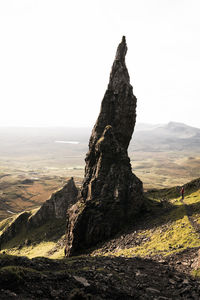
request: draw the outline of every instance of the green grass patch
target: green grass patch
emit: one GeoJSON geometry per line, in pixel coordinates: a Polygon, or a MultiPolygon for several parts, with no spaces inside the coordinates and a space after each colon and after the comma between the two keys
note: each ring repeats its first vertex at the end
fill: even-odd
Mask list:
{"type": "Polygon", "coordinates": [[[200,190],[199,190],[197,191],[196,191],[190,195],[185,197],[184,202],[185,203],[188,205],[191,204],[197,204],[199,209],[200,207],[200,190]]]}
{"type": "Polygon", "coordinates": [[[22,223],[18,232],[16,236],[15,236],[10,240],[4,244],[2,245],[2,249],[8,249],[17,248],[20,250],[22,247],[26,246],[27,242],[32,245],[41,243],[42,241],[49,242],[57,242],[57,240],[65,233],[66,227],[65,220],[61,219],[56,219],[50,220],[41,226],[34,228],[27,228],[27,224],[26,223],[22,223]]]}
{"type": "MultiPolygon", "coordinates": [[[[55,247],[59,239],[65,234],[66,226],[66,221],[63,219],[51,219],[42,225],[37,227],[33,226],[28,226],[27,221],[31,214],[30,212],[26,214],[24,213],[25,217],[21,217],[20,221],[18,221],[17,228],[13,228],[16,230],[16,235],[14,234],[13,238],[5,242],[1,245],[2,250],[11,255],[26,256],[30,258],[38,256],[50,257],[48,253],[51,249],[55,247]]],[[[58,251],[53,252],[52,258],[63,258],[64,250],[58,247],[58,251]]],[[[15,221],[7,219],[4,220],[7,225],[15,221]]],[[[19,219],[20,215],[14,218],[14,220],[19,219]]],[[[4,225],[2,223],[2,228],[4,225]]]]}
{"type": "Polygon", "coordinates": [[[197,278],[200,278],[200,268],[196,270],[193,270],[191,273],[191,275],[197,278]]]}
{"type": "MultiPolygon", "coordinates": [[[[163,210],[163,215],[162,213],[148,224],[150,229],[139,232],[137,236],[148,238],[148,240],[135,247],[123,249],[116,251],[106,253],[106,255],[122,256],[128,257],[139,256],[144,257],[149,255],[151,256],[159,254],[165,255],[169,255],[173,253],[181,251],[188,248],[199,247],[200,245],[200,240],[199,235],[192,226],[189,220],[187,215],[185,206],[181,202],[179,197],[170,199],[168,201],[171,206],[168,210],[163,210]]],[[[195,216],[200,222],[200,198],[199,200],[200,191],[196,191],[193,193],[185,197],[185,202],[189,205],[191,205],[195,212],[195,216]]],[[[159,196],[158,192],[156,195],[158,201],[159,196]]],[[[151,204],[152,208],[156,204],[151,204]]],[[[156,201],[155,199],[150,201],[156,201]]],[[[159,208],[157,205],[157,211],[159,208]]],[[[159,212],[162,212],[161,208],[159,212]]],[[[101,252],[99,250],[99,255],[101,252]]]]}
{"type": "Polygon", "coordinates": [[[56,243],[52,242],[42,242],[35,245],[27,246],[22,247],[21,249],[15,248],[8,249],[6,252],[7,254],[21,256],[25,256],[29,258],[40,257],[48,257],[48,253],[54,246],[55,248],[56,243]]]}

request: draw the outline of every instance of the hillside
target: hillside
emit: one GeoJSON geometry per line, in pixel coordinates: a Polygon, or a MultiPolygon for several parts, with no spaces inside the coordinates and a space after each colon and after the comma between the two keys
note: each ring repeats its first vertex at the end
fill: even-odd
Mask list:
{"type": "MultiPolygon", "coordinates": [[[[3,245],[1,253],[6,252],[0,256],[1,285],[3,289],[4,300],[8,296],[14,299],[15,295],[21,295],[23,299],[36,299],[41,296],[42,300],[46,296],[52,299],[70,297],[77,293],[82,294],[83,299],[90,299],[89,294],[96,299],[121,299],[154,299],[158,296],[162,299],[198,299],[200,287],[197,276],[200,272],[199,256],[200,240],[200,178],[185,185],[185,200],[181,200],[179,195],[180,187],[158,190],[151,190],[146,193],[146,203],[143,213],[111,240],[99,245],[81,257],[64,258],[64,243],[58,230],[52,235],[52,229],[59,229],[52,221],[48,225],[31,232],[31,238],[27,236],[23,243],[20,234],[18,240],[14,239],[3,245]],[[52,237],[51,241],[47,239],[45,234],[50,230],[52,237]],[[13,284],[8,286],[12,277],[13,284]],[[24,254],[33,259],[24,258],[24,254]],[[41,277],[43,283],[39,285],[41,277]],[[17,257],[8,255],[19,255],[17,257]]],[[[0,223],[2,229],[10,223],[10,219],[0,223]]]]}
{"type": "MultiPolygon", "coordinates": [[[[141,213],[128,228],[123,228],[123,233],[127,233],[124,238],[120,233],[119,238],[109,241],[107,246],[105,242],[103,248],[98,248],[96,253],[96,249],[93,254],[110,255],[118,256],[121,255],[129,257],[134,254],[141,256],[167,255],[185,250],[189,248],[200,247],[200,241],[199,237],[200,229],[200,179],[196,179],[184,185],[185,189],[185,198],[183,202],[180,198],[180,187],[175,187],[161,190],[153,189],[145,193],[146,200],[141,219],[141,213]]],[[[64,218],[49,217],[35,228],[31,227],[29,232],[21,229],[26,226],[27,219],[30,220],[37,212],[39,208],[19,214],[11,217],[0,222],[0,232],[1,236],[6,229],[16,223],[15,227],[16,235],[9,237],[6,243],[2,241],[1,245],[2,251],[5,247],[7,253],[21,255],[26,255],[31,258],[38,255],[37,251],[41,248],[43,248],[42,256],[52,257],[62,258],[64,246],[62,242],[62,247],[55,248],[64,234],[66,224],[64,218]],[[49,253],[50,248],[56,249],[50,255],[49,253]]]]}
{"type": "Polygon", "coordinates": [[[155,190],[157,189],[151,190],[146,193],[147,200],[146,207],[147,211],[143,216],[141,221],[141,215],[133,226],[134,231],[130,231],[127,235],[121,236],[116,240],[111,241],[107,244],[104,244],[103,249],[98,249],[97,253],[102,253],[105,255],[123,256],[130,257],[134,255],[145,257],[167,256],[176,253],[178,253],[191,248],[200,247],[200,178],[184,185],[185,191],[185,197],[183,201],[181,200],[180,193],[180,187],[174,187],[169,189],[155,190]],[[117,246],[115,247],[115,242],[117,246]]]}
{"type": "Polygon", "coordinates": [[[42,204],[42,206],[30,211],[25,211],[10,218],[3,220],[0,224],[0,244],[2,249],[6,248],[9,252],[18,251],[18,254],[23,254],[27,256],[31,256],[38,255],[38,251],[42,256],[49,250],[52,254],[63,248],[65,244],[66,220],[66,212],[77,200],[78,190],[75,185],[73,178],[67,181],[67,182],[63,188],[53,193],[51,197],[42,204]],[[41,252],[43,248],[44,253],[41,252]],[[56,250],[53,249],[57,246],[56,250]]]}

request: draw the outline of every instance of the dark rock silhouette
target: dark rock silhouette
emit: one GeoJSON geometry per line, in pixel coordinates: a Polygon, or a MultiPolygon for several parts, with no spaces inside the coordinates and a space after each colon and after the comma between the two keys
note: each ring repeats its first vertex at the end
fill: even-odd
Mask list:
{"type": "Polygon", "coordinates": [[[132,173],[130,161],[127,153],[127,149],[133,133],[136,119],[136,98],[133,94],[132,88],[125,62],[125,56],[127,51],[127,47],[125,37],[123,37],[121,42],[118,47],[115,59],[111,70],[110,79],[106,92],[102,101],[100,113],[91,135],[89,143],[89,150],[86,156],[86,160],[85,175],[79,201],[68,211],[67,242],[67,251],[68,255],[75,255],[92,246],[110,237],[121,229],[139,210],[143,202],[143,191],[142,182],[132,173]]]}

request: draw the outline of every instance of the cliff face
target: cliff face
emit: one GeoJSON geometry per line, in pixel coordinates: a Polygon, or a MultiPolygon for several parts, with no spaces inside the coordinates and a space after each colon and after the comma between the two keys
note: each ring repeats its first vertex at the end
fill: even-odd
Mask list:
{"type": "Polygon", "coordinates": [[[143,192],[142,183],[132,172],[129,158],[127,152],[128,146],[133,133],[136,119],[136,98],[133,94],[132,88],[125,62],[125,56],[127,51],[127,47],[125,37],[123,37],[121,42],[118,47],[115,59],[111,70],[110,79],[106,92],[102,101],[100,113],[91,135],[89,143],[89,150],[86,156],[86,160],[85,175],[81,192],[81,196],[78,203],[73,206],[68,212],[67,241],[67,249],[68,255],[74,255],[110,237],[121,229],[139,210],[143,202],[143,192]]]}
{"type": "Polygon", "coordinates": [[[29,220],[29,224],[38,226],[42,224],[50,219],[57,218],[66,218],[66,215],[67,209],[71,207],[77,200],[78,191],[75,185],[73,178],[71,178],[62,189],[52,194],[51,198],[43,203],[43,204],[40,208],[29,220]]]}

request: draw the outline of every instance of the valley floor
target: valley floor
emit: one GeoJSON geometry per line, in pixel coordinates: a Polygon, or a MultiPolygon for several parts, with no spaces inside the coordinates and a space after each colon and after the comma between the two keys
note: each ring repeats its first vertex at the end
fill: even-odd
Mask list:
{"type": "MultiPolygon", "coordinates": [[[[84,173],[84,159],[87,146],[84,153],[82,148],[77,156],[76,152],[71,153],[74,155],[68,155],[64,152],[61,153],[57,152],[53,156],[49,154],[37,155],[32,153],[28,156],[21,154],[20,158],[17,156],[1,155],[0,168],[0,220],[12,216],[13,213],[18,213],[24,210],[33,209],[40,205],[49,198],[52,193],[63,186],[69,178],[74,177],[77,185],[81,185],[82,180],[84,173]]],[[[199,153],[190,151],[186,152],[180,151],[158,151],[152,152],[130,151],[130,157],[133,170],[136,175],[142,180],[145,190],[152,188],[163,188],[177,185],[181,185],[195,178],[199,177],[200,161],[199,153]]]]}

